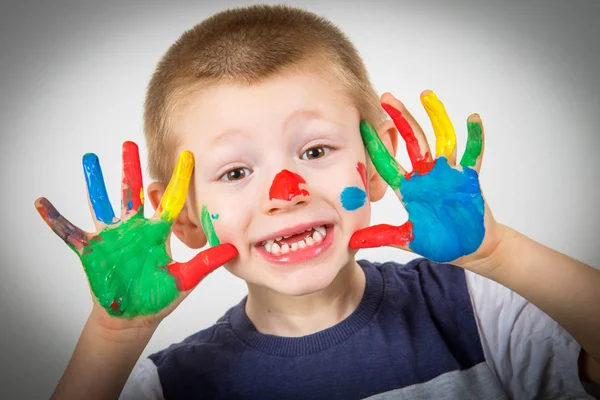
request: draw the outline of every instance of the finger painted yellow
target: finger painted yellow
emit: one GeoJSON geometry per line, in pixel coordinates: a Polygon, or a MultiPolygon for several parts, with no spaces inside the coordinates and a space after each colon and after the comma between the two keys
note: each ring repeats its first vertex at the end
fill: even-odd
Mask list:
{"type": "Polygon", "coordinates": [[[194,156],[190,151],[185,151],[181,153],[171,179],[162,198],[161,203],[157,211],[158,215],[166,222],[174,221],[178,216],[185,203],[187,193],[194,167],[194,156]]]}

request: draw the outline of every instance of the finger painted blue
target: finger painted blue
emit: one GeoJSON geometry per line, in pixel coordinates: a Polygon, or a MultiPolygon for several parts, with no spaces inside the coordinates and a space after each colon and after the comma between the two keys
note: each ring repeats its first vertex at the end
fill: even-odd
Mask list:
{"type": "Polygon", "coordinates": [[[357,209],[361,207],[365,204],[366,200],[366,192],[358,187],[352,186],[354,187],[346,187],[342,192],[340,196],[341,202],[343,207],[347,210],[352,211],[357,209]]]}
{"type": "Polygon", "coordinates": [[[485,234],[484,221],[484,203],[476,170],[467,167],[460,171],[449,166],[448,161],[445,157],[438,157],[432,170],[427,175],[415,175],[403,181],[400,190],[402,200],[409,215],[409,219],[413,224],[414,239],[410,244],[411,250],[425,257],[437,262],[447,262],[476,251],[482,242],[485,234]]]}
{"type": "Polygon", "coordinates": [[[88,153],[84,155],[82,163],[88,190],[90,202],[95,213],[96,219],[106,224],[112,224],[114,219],[115,215],[109,200],[104,181],[103,176],[98,157],[92,153],[88,153]]]}

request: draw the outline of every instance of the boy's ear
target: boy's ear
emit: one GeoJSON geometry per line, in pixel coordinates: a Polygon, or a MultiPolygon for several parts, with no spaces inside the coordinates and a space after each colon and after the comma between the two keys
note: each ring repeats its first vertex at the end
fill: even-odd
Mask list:
{"type": "MultiPolygon", "coordinates": [[[[189,196],[183,208],[178,217],[173,224],[172,231],[177,237],[181,241],[187,246],[193,249],[198,249],[204,246],[207,242],[207,240],[196,212],[194,208],[192,199],[189,196]]],[[[155,211],[158,207],[166,189],[166,185],[159,182],[152,182],[148,187],[147,192],[155,211]]],[[[189,190],[193,193],[195,191],[189,190]]]]}
{"type": "MultiPolygon", "coordinates": [[[[367,171],[368,175],[369,193],[369,200],[375,202],[381,199],[384,195],[388,187],[388,185],[379,174],[376,170],[367,152],[368,162],[368,167],[367,171]]],[[[385,120],[376,130],[381,140],[390,154],[395,158],[398,144],[398,132],[392,120],[385,120]]]]}

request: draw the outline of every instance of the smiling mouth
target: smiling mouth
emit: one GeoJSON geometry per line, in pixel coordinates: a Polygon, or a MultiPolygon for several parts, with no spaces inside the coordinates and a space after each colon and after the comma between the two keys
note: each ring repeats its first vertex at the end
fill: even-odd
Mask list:
{"type": "Polygon", "coordinates": [[[307,261],[320,255],[332,245],[334,237],[334,226],[331,224],[323,224],[302,230],[302,231],[291,235],[281,236],[266,240],[261,242],[256,245],[257,252],[265,259],[270,262],[281,264],[288,264],[299,263],[307,261]]]}
{"type": "Polygon", "coordinates": [[[325,239],[327,235],[327,225],[322,225],[310,228],[309,228],[302,232],[296,234],[278,237],[268,240],[262,242],[261,245],[267,253],[275,255],[284,254],[296,251],[301,250],[307,247],[317,245],[325,239]]]}

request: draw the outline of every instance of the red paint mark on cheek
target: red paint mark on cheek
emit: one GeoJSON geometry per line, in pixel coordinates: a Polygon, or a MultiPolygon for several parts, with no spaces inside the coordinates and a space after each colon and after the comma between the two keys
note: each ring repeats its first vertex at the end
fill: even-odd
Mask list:
{"type": "Polygon", "coordinates": [[[365,188],[365,190],[368,194],[368,189],[366,171],[366,166],[362,162],[358,162],[357,165],[357,170],[360,175],[365,188]]]}
{"type": "Polygon", "coordinates": [[[300,189],[300,184],[306,184],[306,181],[299,175],[287,170],[283,170],[275,176],[269,192],[269,197],[271,200],[278,199],[286,201],[290,201],[297,196],[310,196],[310,193],[304,189],[300,189]]]}

